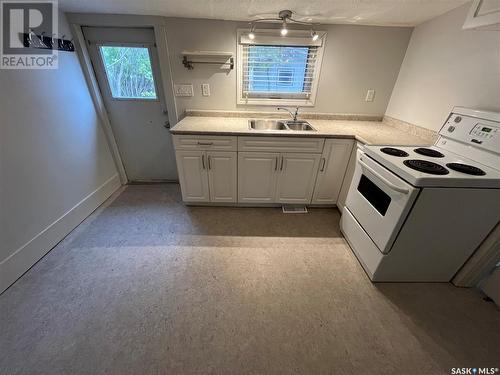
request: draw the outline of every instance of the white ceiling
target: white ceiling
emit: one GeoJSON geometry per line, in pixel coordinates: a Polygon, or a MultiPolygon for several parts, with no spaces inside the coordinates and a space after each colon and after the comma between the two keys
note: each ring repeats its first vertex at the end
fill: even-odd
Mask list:
{"type": "Polygon", "coordinates": [[[266,17],[276,17],[279,10],[290,9],[296,13],[295,19],[324,23],[339,23],[398,26],[414,26],[444,13],[470,1],[468,0],[59,0],[59,4],[62,10],[70,12],[110,13],[121,14],[156,15],[178,17],[220,19],[231,20],[250,20],[266,17]]]}

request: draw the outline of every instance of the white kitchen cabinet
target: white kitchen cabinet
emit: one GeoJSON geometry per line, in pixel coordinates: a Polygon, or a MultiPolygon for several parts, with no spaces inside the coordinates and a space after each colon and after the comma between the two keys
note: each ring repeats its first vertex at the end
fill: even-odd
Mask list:
{"type": "Polygon", "coordinates": [[[237,152],[223,152],[211,151],[206,153],[207,157],[208,176],[210,196],[210,201],[216,203],[235,203],[237,200],[237,152]]]}
{"type": "Polygon", "coordinates": [[[176,157],[183,200],[189,203],[206,203],[210,202],[219,203],[234,203],[237,199],[237,152],[197,151],[186,151],[180,150],[176,152],[176,157]]]}
{"type": "Polygon", "coordinates": [[[182,193],[183,201],[188,202],[210,202],[210,197],[208,175],[206,171],[206,153],[203,151],[176,151],[176,158],[178,169],[179,179],[182,193]]]}
{"type": "Polygon", "coordinates": [[[240,152],[238,159],[238,194],[240,203],[256,203],[309,204],[311,200],[319,164],[320,154],[284,153],[240,152]]]}
{"type": "Polygon", "coordinates": [[[238,152],[238,199],[239,203],[274,203],[276,195],[276,181],[277,181],[280,153],[250,152],[238,152]]]}
{"type": "Polygon", "coordinates": [[[342,139],[329,139],[325,141],[325,146],[320,163],[320,169],[318,173],[312,202],[313,204],[336,205],[338,200],[350,158],[353,147],[354,141],[342,139]]]}
{"type": "Polygon", "coordinates": [[[474,0],[471,5],[471,7],[464,24],[463,29],[475,29],[496,30],[500,30],[500,0],[474,0]]]}
{"type": "Polygon", "coordinates": [[[354,141],[345,139],[335,139],[291,137],[253,137],[177,135],[174,139],[176,155],[183,200],[187,203],[214,204],[268,205],[293,204],[340,205],[341,190],[354,141]]]}
{"type": "Polygon", "coordinates": [[[276,194],[276,202],[286,204],[310,204],[313,193],[316,177],[318,170],[319,162],[321,155],[317,154],[285,153],[281,155],[279,164],[276,194]]]}

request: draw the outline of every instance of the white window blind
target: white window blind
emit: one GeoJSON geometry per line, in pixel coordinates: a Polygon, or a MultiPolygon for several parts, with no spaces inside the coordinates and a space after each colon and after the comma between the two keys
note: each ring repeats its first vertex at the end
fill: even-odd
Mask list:
{"type": "Polygon", "coordinates": [[[319,46],[277,45],[244,44],[242,48],[242,70],[241,81],[243,98],[294,99],[310,100],[317,73],[318,53],[319,46]]]}

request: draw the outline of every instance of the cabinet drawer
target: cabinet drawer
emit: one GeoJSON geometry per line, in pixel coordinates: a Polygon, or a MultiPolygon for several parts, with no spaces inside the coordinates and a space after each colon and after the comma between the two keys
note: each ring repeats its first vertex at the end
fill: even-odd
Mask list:
{"type": "Polygon", "coordinates": [[[321,138],[302,138],[280,137],[238,137],[238,151],[257,151],[274,152],[315,153],[322,153],[324,145],[325,139],[321,138]]]}
{"type": "Polygon", "coordinates": [[[203,150],[226,151],[237,151],[237,137],[227,136],[212,136],[184,135],[173,135],[174,147],[177,150],[203,150]]]}

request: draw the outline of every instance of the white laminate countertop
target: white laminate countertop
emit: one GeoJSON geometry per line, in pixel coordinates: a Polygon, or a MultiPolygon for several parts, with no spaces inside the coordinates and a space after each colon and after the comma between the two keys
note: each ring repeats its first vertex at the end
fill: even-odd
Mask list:
{"type": "Polygon", "coordinates": [[[434,142],[429,139],[424,139],[417,136],[381,122],[365,121],[331,120],[324,120],[306,119],[317,131],[283,131],[278,130],[274,131],[256,130],[250,129],[248,122],[251,118],[233,117],[212,117],[188,116],[183,119],[170,130],[172,134],[226,135],[249,136],[281,136],[288,137],[292,136],[309,137],[336,138],[351,138],[368,145],[430,145],[434,142]]]}

